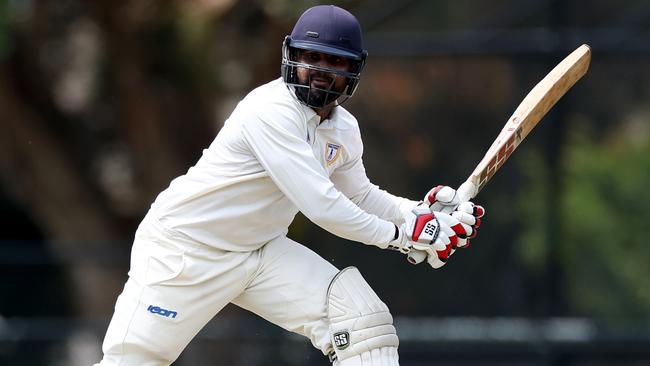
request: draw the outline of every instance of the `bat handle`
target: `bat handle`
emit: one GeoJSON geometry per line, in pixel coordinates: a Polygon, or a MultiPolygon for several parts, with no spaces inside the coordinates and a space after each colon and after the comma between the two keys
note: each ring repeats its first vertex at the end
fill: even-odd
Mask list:
{"type": "Polygon", "coordinates": [[[470,180],[466,180],[457,190],[457,193],[459,197],[459,203],[463,203],[468,201],[472,199],[477,195],[478,191],[478,187],[475,183],[470,180]]]}
{"type": "MultiPolygon", "coordinates": [[[[457,189],[457,193],[459,197],[459,203],[467,202],[468,201],[475,197],[478,192],[478,187],[472,181],[468,180],[457,189]]],[[[427,258],[427,254],[425,251],[417,250],[412,250],[407,257],[408,262],[414,265],[418,264],[422,262],[427,258]]],[[[457,208],[455,207],[450,207],[446,209],[443,208],[443,212],[450,213],[457,208]]]]}

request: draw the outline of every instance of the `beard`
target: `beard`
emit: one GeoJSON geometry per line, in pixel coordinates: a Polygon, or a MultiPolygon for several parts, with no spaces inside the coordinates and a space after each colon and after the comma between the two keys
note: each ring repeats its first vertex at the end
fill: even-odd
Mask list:
{"type": "Polygon", "coordinates": [[[308,105],[317,108],[321,108],[330,103],[337,96],[331,94],[324,90],[318,89],[319,90],[314,89],[308,85],[304,85],[296,88],[296,95],[304,102],[308,105]]]}
{"type": "Polygon", "coordinates": [[[308,105],[315,108],[321,108],[331,103],[341,96],[342,91],[337,90],[335,83],[335,79],[325,75],[317,73],[311,73],[307,79],[308,80],[301,80],[296,88],[295,92],[298,98],[308,105]],[[319,77],[329,81],[329,86],[326,87],[322,86],[315,86],[311,84],[314,77],[319,77]]]}

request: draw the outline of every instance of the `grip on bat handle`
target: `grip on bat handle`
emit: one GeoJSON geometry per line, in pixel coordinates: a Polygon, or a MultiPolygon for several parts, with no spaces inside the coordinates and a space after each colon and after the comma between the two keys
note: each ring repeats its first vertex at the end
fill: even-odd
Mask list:
{"type": "MultiPolygon", "coordinates": [[[[478,187],[472,182],[469,180],[462,184],[457,190],[457,192],[459,199],[459,203],[467,202],[468,201],[475,197],[478,192],[478,187]]],[[[407,257],[408,262],[414,265],[418,264],[422,262],[427,259],[427,254],[425,251],[417,250],[412,250],[407,257]]],[[[442,212],[449,213],[453,212],[457,207],[443,207],[442,212]]]]}
{"type": "Polygon", "coordinates": [[[476,196],[478,192],[478,188],[476,184],[469,180],[467,180],[457,189],[457,193],[459,198],[459,203],[463,203],[468,201],[472,199],[476,196]]]}

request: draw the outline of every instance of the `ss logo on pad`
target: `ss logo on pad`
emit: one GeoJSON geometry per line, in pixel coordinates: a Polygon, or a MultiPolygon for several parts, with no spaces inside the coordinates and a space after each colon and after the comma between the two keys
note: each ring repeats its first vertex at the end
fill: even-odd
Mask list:
{"type": "Polygon", "coordinates": [[[350,343],[350,337],[348,332],[346,331],[341,331],[343,332],[338,332],[333,335],[333,342],[337,349],[342,350],[348,347],[350,343]]]}

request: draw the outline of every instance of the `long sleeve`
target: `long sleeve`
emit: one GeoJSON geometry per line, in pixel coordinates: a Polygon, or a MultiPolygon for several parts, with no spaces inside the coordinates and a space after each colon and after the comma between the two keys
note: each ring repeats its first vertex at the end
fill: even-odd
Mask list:
{"type": "Polygon", "coordinates": [[[340,190],[364,211],[374,214],[384,219],[392,222],[398,225],[402,223],[404,215],[419,203],[406,198],[393,195],[393,194],[381,189],[376,185],[371,183],[367,176],[360,152],[357,156],[347,164],[339,168],[332,174],[331,178],[335,185],[340,190]]]}
{"type": "Polygon", "coordinates": [[[246,142],[260,163],[280,190],[289,198],[306,217],[329,232],[344,238],[385,248],[394,235],[394,224],[366,212],[360,208],[339,191],[329,179],[324,169],[314,157],[309,145],[304,139],[302,130],[293,121],[298,119],[288,111],[284,115],[282,111],[274,114],[275,121],[264,121],[261,116],[265,113],[258,113],[242,125],[242,133],[246,142]]]}

